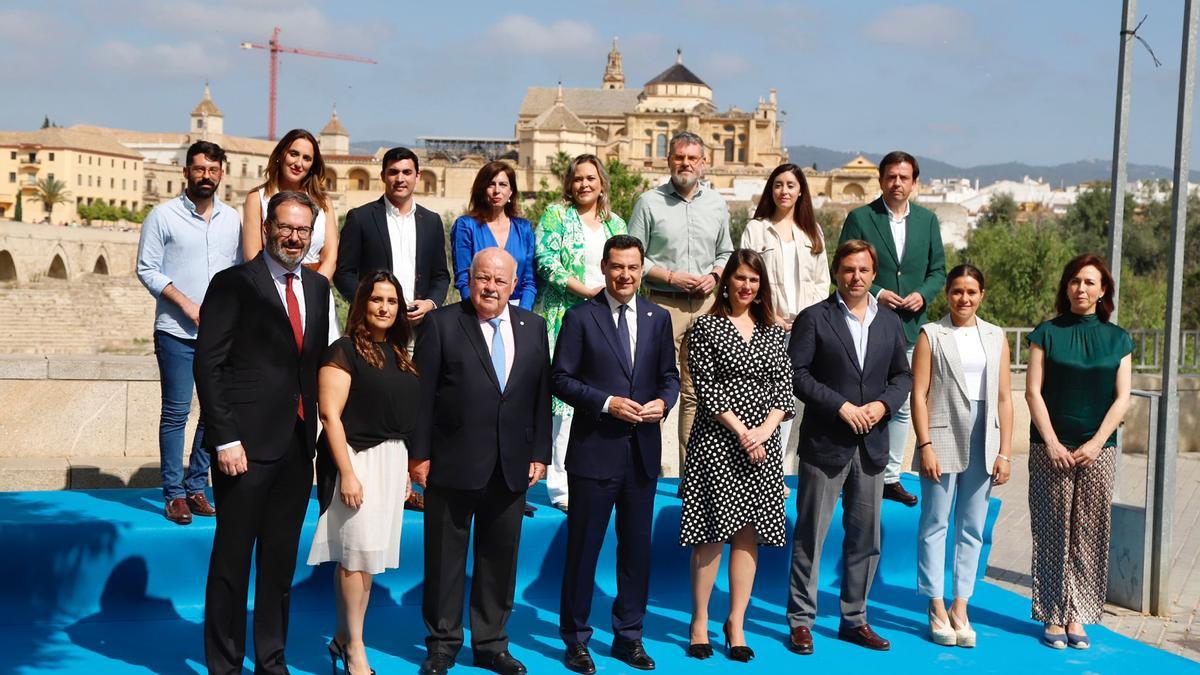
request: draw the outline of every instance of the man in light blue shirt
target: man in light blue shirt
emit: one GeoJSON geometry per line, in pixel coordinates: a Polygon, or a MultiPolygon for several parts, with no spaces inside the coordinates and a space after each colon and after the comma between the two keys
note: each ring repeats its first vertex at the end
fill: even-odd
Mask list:
{"type": "Polygon", "coordinates": [[[697,405],[692,381],[686,366],[686,356],[679,355],[684,336],[698,315],[707,313],[715,303],[713,293],[733,249],[729,226],[729,213],[724,198],[715,190],[702,184],[707,158],[704,140],[693,132],[676,132],[668,144],[670,181],[643,193],[635,204],[628,225],[628,233],[642,241],[645,248],[645,272],[644,283],[651,301],[667,309],[672,319],[673,336],[678,358],[681,384],[678,426],[680,472],[683,466],[686,447],[697,405]]]}
{"type": "Polygon", "coordinates": [[[184,435],[194,387],[193,364],[200,308],[210,280],[217,272],[241,262],[241,221],[237,210],[223,203],[215,196],[223,175],[225,152],[214,143],[199,140],[188,148],[184,170],[185,193],[154,208],[142,224],[136,268],[138,277],[156,299],[155,352],[159,366],[162,398],[159,432],[160,457],[166,518],[178,524],[190,524],[193,515],[212,516],[216,512],[204,494],[211,459],[203,447],[203,419],[197,426],[186,476],[183,467],[184,435]]]}

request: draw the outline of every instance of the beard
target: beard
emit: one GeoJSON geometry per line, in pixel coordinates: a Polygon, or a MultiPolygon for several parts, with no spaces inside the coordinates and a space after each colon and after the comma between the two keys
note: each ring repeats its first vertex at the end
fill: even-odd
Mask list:
{"type": "Polygon", "coordinates": [[[672,175],[670,179],[672,183],[676,188],[678,190],[686,192],[694,188],[699,181],[700,177],[694,174],[690,179],[680,176],[672,175]]]}
{"type": "Polygon", "coordinates": [[[275,237],[271,237],[267,243],[267,251],[274,259],[286,268],[293,269],[300,264],[309,249],[310,244],[305,244],[301,252],[294,256],[289,255],[283,248],[281,240],[275,237]]]}
{"type": "Polygon", "coordinates": [[[203,199],[211,198],[217,190],[218,186],[217,184],[206,179],[202,179],[198,181],[188,181],[187,192],[190,194],[203,199]]]}

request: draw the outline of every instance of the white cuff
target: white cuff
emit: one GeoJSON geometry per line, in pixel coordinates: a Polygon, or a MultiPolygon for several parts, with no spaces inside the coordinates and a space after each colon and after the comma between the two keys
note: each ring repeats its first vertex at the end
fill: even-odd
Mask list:
{"type": "Polygon", "coordinates": [[[240,440],[222,444],[216,446],[216,451],[220,452],[227,449],[241,444],[240,440]]]}

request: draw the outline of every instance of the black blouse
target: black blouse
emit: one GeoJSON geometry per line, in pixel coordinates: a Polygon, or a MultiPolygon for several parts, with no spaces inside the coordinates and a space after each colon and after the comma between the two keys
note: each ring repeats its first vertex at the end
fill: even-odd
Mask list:
{"type": "Polygon", "coordinates": [[[376,343],[375,348],[382,352],[384,362],[381,368],[374,367],[359,355],[350,337],[341,337],[328,347],[322,360],[322,366],[333,365],[351,375],[351,386],[341,419],[349,446],[358,451],[370,448],[386,440],[402,440],[409,443],[415,429],[419,391],[419,382],[416,376],[397,368],[395,354],[388,343],[376,343]]]}

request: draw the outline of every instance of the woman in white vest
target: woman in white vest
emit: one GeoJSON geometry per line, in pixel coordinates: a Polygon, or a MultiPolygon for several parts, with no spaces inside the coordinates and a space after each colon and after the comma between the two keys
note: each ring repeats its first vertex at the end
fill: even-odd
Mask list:
{"type": "Polygon", "coordinates": [[[1010,349],[1002,329],[977,317],[977,312],[985,294],[984,275],[976,268],[965,263],[949,271],[945,287],[950,312],[940,320],[923,325],[913,353],[912,417],[917,440],[913,463],[921,478],[921,509],[918,538],[918,592],[929,599],[928,618],[931,640],[939,645],[973,647],[977,641],[966,612],[977,574],[991,486],[1005,483],[1010,475],[1013,416],[1010,380],[1010,349]],[[951,510],[955,512],[954,528],[953,601],[948,612],[943,599],[947,534],[951,510]]]}
{"type": "MultiPolygon", "coordinates": [[[[747,223],[739,246],[760,254],[765,262],[772,293],[776,323],[785,330],[784,343],[788,342],[793,322],[798,314],[808,307],[829,297],[831,290],[830,268],[824,245],[823,233],[815,218],[810,190],[802,169],[795,164],[786,163],[777,167],[769,176],[752,219],[747,223]]],[[[795,445],[788,442],[793,424],[798,429],[804,406],[796,399],[796,416],[781,423],[780,430],[786,469],[793,468],[794,455],[788,452],[795,445]]]]}

